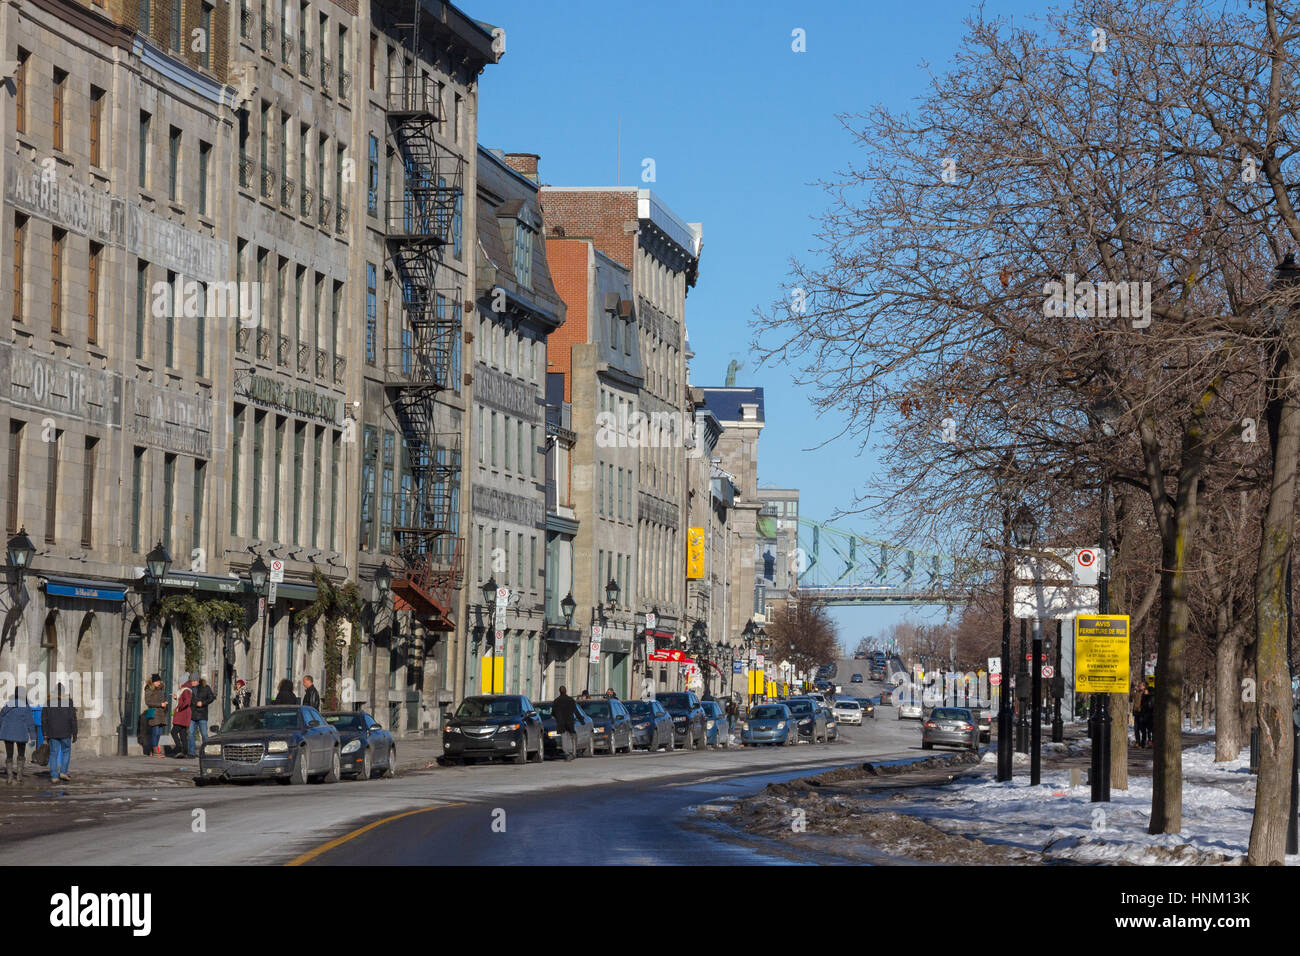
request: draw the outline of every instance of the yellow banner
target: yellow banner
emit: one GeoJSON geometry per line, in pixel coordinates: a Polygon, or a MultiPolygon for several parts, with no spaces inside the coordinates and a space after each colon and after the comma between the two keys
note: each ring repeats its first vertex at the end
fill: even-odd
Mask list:
{"type": "Polygon", "coordinates": [[[703,580],[705,572],[705,528],[690,527],[688,531],[687,540],[687,570],[686,575],[688,580],[703,580]]]}
{"type": "Polygon", "coordinates": [[[1130,619],[1128,615],[1079,615],[1075,621],[1075,691],[1082,693],[1129,693],[1130,619]]]}
{"type": "Polygon", "coordinates": [[[481,674],[480,693],[505,693],[504,682],[504,656],[484,656],[481,660],[481,674]]]}

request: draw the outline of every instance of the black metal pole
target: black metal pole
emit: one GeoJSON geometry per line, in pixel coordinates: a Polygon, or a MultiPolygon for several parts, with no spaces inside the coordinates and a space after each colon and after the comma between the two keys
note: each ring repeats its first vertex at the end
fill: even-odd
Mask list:
{"type": "Polygon", "coordinates": [[[1063,629],[1062,621],[1058,618],[1056,622],[1055,657],[1054,677],[1052,683],[1052,693],[1054,700],[1054,712],[1052,724],[1052,742],[1057,743],[1063,742],[1062,696],[1064,685],[1064,679],[1062,671],[1062,651],[1063,629]]]}
{"type": "MultiPolygon", "coordinates": [[[[1095,714],[1091,747],[1091,802],[1110,802],[1110,721],[1108,695],[1099,693],[1091,695],[1095,714]]],[[[1103,475],[1101,507],[1101,534],[1100,549],[1103,565],[1099,577],[1099,614],[1109,614],[1109,557],[1109,473],[1103,475]]]]}
{"type": "Polygon", "coordinates": [[[1041,684],[1042,672],[1041,660],[1042,654],[1042,633],[1040,620],[1035,617],[1033,630],[1032,692],[1033,696],[1031,720],[1032,743],[1031,748],[1031,784],[1038,785],[1041,781],[1041,724],[1042,688],[1041,684]]]}
{"type": "Polygon", "coordinates": [[[1027,619],[1020,618],[1020,641],[1016,685],[1016,695],[1019,702],[1016,739],[1016,750],[1021,753],[1029,753],[1029,733],[1028,696],[1026,692],[1030,684],[1030,676],[1028,672],[1026,659],[1029,649],[1027,645],[1027,619]]]}
{"type": "Polygon", "coordinates": [[[1010,782],[1013,777],[1012,740],[1012,714],[1008,679],[1011,672],[1010,664],[1011,648],[1011,612],[1010,519],[1010,506],[1004,506],[1003,512],[1002,623],[1001,668],[999,688],[997,781],[1010,782]]]}
{"type": "Polygon", "coordinates": [[[261,706],[267,703],[263,695],[263,677],[265,668],[268,622],[272,609],[268,594],[264,597],[265,603],[259,664],[257,705],[261,706]]]}

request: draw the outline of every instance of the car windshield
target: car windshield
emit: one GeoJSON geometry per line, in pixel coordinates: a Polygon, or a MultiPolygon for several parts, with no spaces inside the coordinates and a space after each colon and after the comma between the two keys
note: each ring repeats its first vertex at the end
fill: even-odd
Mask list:
{"type": "Polygon", "coordinates": [[[786,705],[793,714],[802,715],[812,713],[813,707],[812,702],[805,700],[793,700],[787,701],[786,705]]]}
{"type": "Polygon", "coordinates": [[[364,718],[359,714],[334,714],[325,716],[327,723],[341,730],[365,730],[365,725],[364,718]]]}
{"type": "Polygon", "coordinates": [[[300,711],[296,709],[262,709],[257,710],[238,710],[222,726],[222,733],[265,730],[275,731],[298,730],[301,725],[300,711]]]}
{"type": "Polygon", "coordinates": [[[837,702],[835,706],[844,709],[860,709],[860,705],[855,701],[843,700],[837,702]]]}
{"type": "Polygon", "coordinates": [[[518,716],[521,712],[520,697],[474,697],[466,698],[457,710],[455,716],[461,718],[505,717],[518,716]]]}
{"type": "Polygon", "coordinates": [[[653,710],[650,703],[646,701],[628,701],[625,705],[630,715],[634,717],[649,717],[653,715],[653,710]]]}
{"type": "Polygon", "coordinates": [[[681,693],[657,694],[657,698],[664,707],[670,709],[689,709],[690,705],[688,695],[681,693]]]}
{"type": "Polygon", "coordinates": [[[545,719],[550,719],[553,715],[553,704],[550,702],[540,702],[533,705],[539,716],[545,719]]]}
{"type": "Polygon", "coordinates": [[[580,703],[582,710],[590,716],[596,718],[607,719],[611,717],[611,706],[608,701],[595,699],[587,700],[583,699],[580,703]]]}
{"type": "Polygon", "coordinates": [[[756,707],[751,711],[750,718],[755,720],[768,719],[780,719],[787,716],[783,707],[772,705],[761,705],[756,707]]]}
{"type": "Polygon", "coordinates": [[[931,714],[932,718],[939,719],[952,719],[971,720],[970,710],[954,708],[935,708],[931,714]]]}

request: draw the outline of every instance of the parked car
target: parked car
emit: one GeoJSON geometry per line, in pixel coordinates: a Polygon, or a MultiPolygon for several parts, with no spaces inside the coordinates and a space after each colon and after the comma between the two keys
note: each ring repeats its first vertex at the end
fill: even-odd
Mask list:
{"type": "Polygon", "coordinates": [[[979,728],[981,741],[988,742],[991,738],[991,730],[993,718],[993,711],[990,705],[977,704],[968,707],[972,714],[979,728]]]}
{"type": "Polygon", "coordinates": [[[968,748],[975,751],[978,747],[979,728],[969,708],[935,707],[922,726],[922,749],[931,749],[935,744],[968,748]]]}
{"type": "Polygon", "coordinates": [[[726,714],[721,704],[716,701],[701,701],[701,707],[705,710],[706,720],[706,741],[708,746],[719,746],[725,748],[729,747],[729,728],[726,714]]]}
{"type": "Polygon", "coordinates": [[[893,702],[893,691],[891,687],[887,686],[882,689],[877,703],[881,706],[892,706],[893,702]]]}
{"type": "Polygon", "coordinates": [[[829,705],[822,708],[826,723],[826,741],[833,741],[838,739],[838,721],[829,705]]]}
{"type": "Polygon", "coordinates": [[[751,708],[748,714],[741,723],[740,732],[742,746],[773,745],[791,745],[796,743],[798,739],[797,723],[785,703],[758,704],[751,708]]]}
{"type": "Polygon", "coordinates": [[[592,721],[593,751],[611,755],[617,752],[629,753],[632,748],[632,721],[622,701],[612,698],[579,698],[579,705],[583,711],[592,721]]]}
{"type": "Polygon", "coordinates": [[[664,707],[672,718],[674,731],[674,746],[682,745],[689,750],[707,746],[707,733],[705,713],[694,693],[689,691],[656,694],[656,698],[664,707]]]}
{"type": "Polygon", "coordinates": [[[324,719],[338,732],[341,742],[342,773],[360,780],[368,780],[377,769],[385,777],[391,777],[395,774],[397,753],[394,738],[370,714],[360,711],[324,712],[324,719]]]}
{"type": "Polygon", "coordinates": [[[868,718],[875,719],[876,715],[876,703],[874,698],[855,698],[861,709],[861,714],[864,719],[868,718]]]}
{"type": "Polygon", "coordinates": [[[901,699],[898,705],[898,719],[901,720],[905,718],[921,720],[924,715],[924,707],[919,697],[906,697],[901,699]]]}
{"type": "Polygon", "coordinates": [[[472,696],[464,699],[444,728],[442,763],[452,763],[481,758],[505,757],[520,765],[531,759],[541,762],[544,758],[542,721],[532,702],[524,695],[493,694],[472,696]]]}
{"type": "Polygon", "coordinates": [[[213,726],[209,740],[200,750],[198,782],[202,784],[239,780],[276,779],[286,784],[303,784],[315,777],[332,784],[341,777],[341,742],[339,734],[316,709],[305,706],[264,706],[237,710],[221,725],[213,726]]]}
{"type": "Polygon", "coordinates": [[[827,737],[825,710],[812,697],[794,697],[783,702],[789,709],[796,722],[800,737],[806,737],[812,742],[825,742],[827,737]]]}
{"type": "Polygon", "coordinates": [[[665,747],[672,748],[674,736],[672,718],[657,699],[647,701],[628,701],[625,705],[632,720],[633,746],[655,752],[665,747]]]}
{"type": "MultiPolygon", "coordinates": [[[[536,709],[541,720],[545,756],[563,756],[562,740],[553,711],[553,701],[537,703],[536,709]]],[[[575,756],[591,756],[594,752],[594,722],[585,712],[581,702],[575,705],[575,756]]]]}
{"type": "Polygon", "coordinates": [[[851,725],[861,725],[863,720],[863,707],[855,698],[836,700],[831,709],[836,720],[851,725]]]}
{"type": "Polygon", "coordinates": [[[851,677],[851,683],[863,683],[863,675],[860,673],[853,673],[851,677]]]}

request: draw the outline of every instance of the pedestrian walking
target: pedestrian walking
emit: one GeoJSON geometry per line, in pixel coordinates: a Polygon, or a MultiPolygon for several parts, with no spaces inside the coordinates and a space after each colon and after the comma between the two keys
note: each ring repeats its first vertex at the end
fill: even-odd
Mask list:
{"type": "Polygon", "coordinates": [[[181,685],[173,713],[171,732],[173,740],[173,757],[182,758],[189,756],[189,741],[192,716],[192,683],[188,680],[181,685]]]}
{"type": "Polygon", "coordinates": [[[314,685],[314,681],[311,675],[306,675],[303,679],[304,690],[302,698],[302,705],[310,707],[319,710],[321,701],[319,692],[314,685]]]}
{"type": "Polygon", "coordinates": [[[1142,739],[1138,746],[1150,748],[1151,744],[1154,720],[1154,696],[1144,683],[1141,689],[1139,712],[1142,718],[1142,739]]]}
{"type": "Polygon", "coordinates": [[[67,696],[63,684],[58,683],[55,698],[45,710],[43,715],[44,731],[50,747],[49,760],[49,776],[51,781],[70,780],[68,773],[71,748],[77,737],[77,727],[75,707],[71,699],[67,696]]]}
{"type": "Polygon", "coordinates": [[[191,754],[197,755],[202,752],[197,748],[207,743],[208,735],[208,706],[216,700],[216,696],[206,679],[200,676],[192,689],[189,747],[191,754]]]}
{"type": "Polygon", "coordinates": [[[560,686],[558,695],[553,703],[552,711],[556,722],[556,728],[561,736],[561,745],[566,762],[575,759],[576,753],[576,734],[575,721],[577,704],[573,698],[568,696],[566,686],[560,686]]]}
{"type": "Polygon", "coordinates": [[[154,673],[145,687],[144,696],[149,737],[148,752],[153,756],[161,758],[164,754],[160,741],[163,732],[169,722],[168,712],[170,705],[160,674],[154,673]]]}
{"type": "Polygon", "coordinates": [[[5,764],[6,784],[22,783],[26,759],[26,748],[29,742],[35,747],[37,736],[36,726],[32,710],[27,703],[25,687],[15,686],[14,697],[0,709],[0,737],[4,742],[6,759],[5,764]],[[17,762],[15,767],[14,756],[17,749],[17,762]]]}
{"type": "Polygon", "coordinates": [[[279,683],[276,696],[273,700],[273,704],[280,705],[296,705],[300,702],[297,697],[293,692],[293,687],[292,682],[288,679],[282,679],[279,683]]]}

